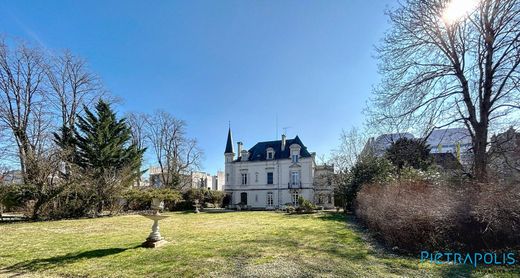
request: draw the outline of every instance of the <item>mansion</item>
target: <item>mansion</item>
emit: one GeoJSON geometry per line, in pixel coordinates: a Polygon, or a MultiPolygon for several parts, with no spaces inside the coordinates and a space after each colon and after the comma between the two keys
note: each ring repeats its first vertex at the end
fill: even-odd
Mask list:
{"type": "Polygon", "coordinates": [[[231,207],[238,205],[253,209],[277,209],[288,204],[297,205],[300,196],[320,206],[327,208],[334,208],[332,178],[334,171],[333,166],[317,166],[315,162],[315,153],[309,152],[298,136],[293,139],[288,139],[283,134],[281,140],[259,142],[248,150],[244,149],[242,141],[237,143],[236,154],[233,144],[231,129],[229,129],[225,151],[225,191],[230,198],[231,207]]]}

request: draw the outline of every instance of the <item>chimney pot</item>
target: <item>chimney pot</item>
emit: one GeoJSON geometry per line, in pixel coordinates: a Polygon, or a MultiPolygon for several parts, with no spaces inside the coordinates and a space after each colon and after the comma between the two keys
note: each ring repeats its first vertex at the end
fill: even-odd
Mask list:
{"type": "Polygon", "coordinates": [[[239,159],[242,155],[242,153],[243,143],[241,142],[237,142],[237,147],[238,155],[239,159]]]}
{"type": "Polygon", "coordinates": [[[282,134],[281,149],[283,151],[285,150],[286,144],[286,135],[284,134],[282,134]]]}

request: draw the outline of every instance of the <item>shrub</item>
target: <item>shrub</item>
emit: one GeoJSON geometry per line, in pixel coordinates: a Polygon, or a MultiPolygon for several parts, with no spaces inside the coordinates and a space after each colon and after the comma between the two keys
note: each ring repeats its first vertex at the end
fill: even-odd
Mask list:
{"type": "Polygon", "coordinates": [[[390,178],[393,170],[392,164],[387,160],[383,158],[371,157],[365,157],[364,159],[360,160],[351,168],[349,172],[338,175],[340,180],[338,181],[339,187],[336,192],[341,193],[338,197],[342,196],[341,200],[346,210],[352,210],[358,192],[364,184],[386,181],[390,178]]]}
{"type": "Polygon", "coordinates": [[[206,203],[209,203],[218,208],[223,206],[223,202],[226,195],[225,194],[223,191],[208,190],[209,194],[208,193],[208,198],[206,199],[206,203]]]}
{"type": "Polygon", "coordinates": [[[181,199],[181,194],[177,191],[173,189],[164,188],[158,189],[144,189],[132,188],[127,191],[123,194],[123,198],[126,199],[126,208],[132,210],[145,210],[150,209],[152,199],[157,198],[163,200],[165,203],[165,209],[172,210],[181,199]]]}
{"type": "Polygon", "coordinates": [[[0,185],[0,204],[4,207],[6,211],[10,211],[15,210],[24,211],[29,202],[30,201],[35,199],[36,193],[36,187],[29,185],[20,185],[15,184],[11,185],[0,185]]]}
{"type": "Polygon", "coordinates": [[[462,187],[444,183],[436,184],[426,181],[409,181],[396,181],[383,184],[373,184],[363,187],[359,193],[356,204],[356,214],[361,221],[383,241],[386,245],[410,252],[416,252],[422,250],[455,250],[459,251],[502,250],[517,250],[520,246],[520,194],[512,187],[507,187],[491,184],[482,185],[471,183],[467,183],[462,187]]]}
{"type": "Polygon", "coordinates": [[[175,204],[175,209],[180,210],[193,210],[195,202],[198,202],[201,206],[206,207],[222,207],[224,199],[226,196],[224,192],[220,191],[210,190],[203,188],[191,188],[182,193],[182,200],[175,204]]]}
{"type": "Polygon", "coordinates": [[[390,147],[386,151],[385,156],[397,169],[399,171],[404,168],[409,167],[425,171],[433,164],[433,158],[430,154],[430,146],[423,140],[417,139],[401,138],[396,141],[392,143],[390,147]]]}
{"type": "Polygon", "coordinates": [[[304,197],[300,196],[298,199],[298,203],[299,205],[297,209],[295,210],[299,213],[311,213],[316,209],[315,205],[308,200],[307,201],[304,197]]]}

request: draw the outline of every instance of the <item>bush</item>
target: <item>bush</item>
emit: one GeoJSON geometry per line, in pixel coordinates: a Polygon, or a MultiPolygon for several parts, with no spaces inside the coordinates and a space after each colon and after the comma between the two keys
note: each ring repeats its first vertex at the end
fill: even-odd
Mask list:
{"type": "Polygon", "coordinates": [[[442,183],[436,184],[426,181],[409,181],[391,182],[384,184],[371,184],[362,188],[358,195],[356,205],[356,214],[360,220],[384,242],[388,247],[397,247],[403,251],[414,252],[422,250],[454,250],[458,251],[505,250],[519,250],[520,246],[520,194],[513,186],[509,187],[492,184],[483,185],[471,183],[466,183],[463,187],[442,183]]]}
{"type": "Polygon", "coordinates": [[[225,194],[223,191],[207,190],[205,195],[204,202],[206,207],[211,207],[209,206],[215,207],[217,208],[222,207],[225,194]]]}
{"type": "Polygon", "coordinates": [[[402,169],[408,167],[425,171],[432,165],[434,160],[430,153],[430,146],[423,140],[417,139],[401,138],[396,141],[392,143],[390,147],[386,150],[385,157],[396,167],[398,172],[402,169]]]}
{"type": "Polygon", "coordinates": [[[201,206],[206,207],[222,207],[225,196],[226,196],[224,192],[220,191],[210,190],[203,188],[199,189],[197,188],[191,188],[182,193],[182,198],[183,200],[176,204],[175,209],[180,210],[193,210],[195,202],[198,202],[201,206]]]}
{"type": "Polygon", "coordinates": [[[297,209],[295,210],[299,213],[312,213],[316,209],[315,205],[308,200],[307,201],[304,197],[300,196],[298,199],[298,203],[299,205],[297,209]]]}
{"type": "Polygon", "coordinates": [[[163,200],[165,203],[165,209],[172,210],[176,207],[177,203],[182,199],[181,195],[178,191],[171,189],[164,188],[158,189],[144,189],[132,188],[127,191],[123,194],[123,198],[126,199],[126,209],[133,210],[147,210],[151,208],[151,203],[153,198],[157,198],[163,200]]]}
{"type": "Polygon", "coordinates": [[[30,201],[36,199],[36,187],[29,185],[20,185],[15,184],[11,185],[0,185],[0,205],[2,205],[6,211],[11,211],[15,210],[20,211],[26,211],[30,201]]]}
{"type": "Polygon", "coordinates": [[[364,184],[385,181],[392,177],[393,168],[392,164],[387,160],[383,158],[371,157],[365,157],[364,159],[360,160],[351,168],[349,172],[338,175],[340,180],[338,181],[339,187],[336,191],[340,200],[339,204],[343,204],[346,210],[353,210],[353,205],[358,192],[364,184]]]}

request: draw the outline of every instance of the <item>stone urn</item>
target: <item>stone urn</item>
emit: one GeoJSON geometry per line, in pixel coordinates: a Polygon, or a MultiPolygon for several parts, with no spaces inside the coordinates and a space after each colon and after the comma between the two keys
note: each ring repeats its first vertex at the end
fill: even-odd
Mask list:
{"type": "Polygon", "coordinates": [[[158,198],[154,198],[153,197],[151,206],[152,210],[160,211],[164,209],[164,201],[158,198]]]}
{"type": "Polygon", "coordinates": [[[200,213],[200,209],[201,205],[199,204],[199,200],[196,200],[194,201],[195,213],[200,213]]]}

